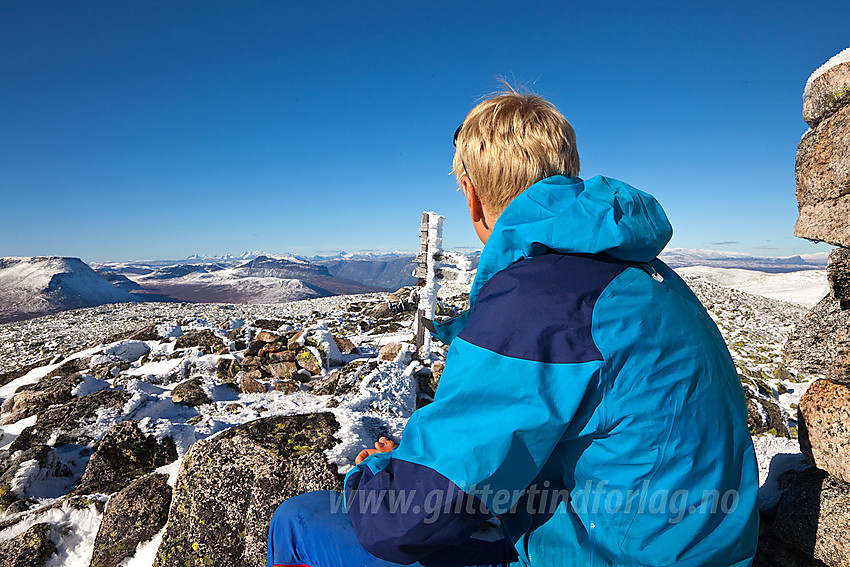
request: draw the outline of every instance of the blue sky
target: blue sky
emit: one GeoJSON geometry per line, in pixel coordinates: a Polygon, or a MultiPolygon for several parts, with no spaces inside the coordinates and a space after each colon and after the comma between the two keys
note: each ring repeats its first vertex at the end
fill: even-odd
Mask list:
{"type": "Polygon", "coordinates": [[[792,236],[796,212],[794,172],[795,147],[807,127],[801,117],[802,91],[810,72],[850,44],[850,2],[763,2],[403,2],[31,1],[5,0],[0,11],[0,256],[65,255],[92,261],[168,258],[258,250],[307,254],[321,251],[415,249],[420,212],[431,209],[445,215],[446,247],[478,246],[450,169],[453,131],[480,97],[496,89],[499,75],[541,93],[562,110],[577,131],[583,178],[599,174],[619,178],[655,195],[663,204],[676,230],[671,246],[725,250],[775,256],[830,250],[792,236]]]}

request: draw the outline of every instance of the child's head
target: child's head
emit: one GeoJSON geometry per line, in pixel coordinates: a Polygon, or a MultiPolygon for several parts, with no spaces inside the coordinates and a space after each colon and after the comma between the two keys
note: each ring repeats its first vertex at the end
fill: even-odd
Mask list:
{"type": "Polygon", "coordinates": [[[466,174],[485,207],[498,214],[520,193],[537,181],[553,175],[577,176],[579,172],[579,160],[573,128],[562,114],[547,100],[534,94],[520,94],[505,83],[509,90],[495,95],[475,106],[468,114],[457,134],[455,155],[453,161],[453,173],[459,181],[466,174]]]}

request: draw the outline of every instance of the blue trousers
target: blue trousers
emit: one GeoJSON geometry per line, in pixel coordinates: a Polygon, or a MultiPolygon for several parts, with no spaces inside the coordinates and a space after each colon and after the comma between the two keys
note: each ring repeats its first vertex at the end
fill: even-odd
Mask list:
{"type": "MultiPolygon", "coordinates": [[[[275,512],[270,524],[267,553],[267,567],[396,567],[400,565],[377,558],[369,553],[359,544],[347,513],[341,504],[342,495],[328,491],[316,491],[303,494],[284,501],[275,512]]],[[[415,562],[414,567],[422,565],[415,562]]]]}

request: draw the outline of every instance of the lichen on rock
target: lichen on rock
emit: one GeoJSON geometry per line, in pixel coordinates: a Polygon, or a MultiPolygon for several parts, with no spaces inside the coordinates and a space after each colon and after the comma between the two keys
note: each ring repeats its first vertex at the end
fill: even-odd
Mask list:
{"type": "Polygon", "coordinates": [[[312,490],[341,490],[342,480],[334,465],[328,463],[323,452],[338,443],[333,436],[340,426],[330,412],[265,418],[232,428],[213,438],[194,444],[181,463],[166,530],[154,564],[158,567],[173,567],[189,565],[224,565],[240,567],[265,565],[268,524],[275,509],[284,499],[312,490]]]}

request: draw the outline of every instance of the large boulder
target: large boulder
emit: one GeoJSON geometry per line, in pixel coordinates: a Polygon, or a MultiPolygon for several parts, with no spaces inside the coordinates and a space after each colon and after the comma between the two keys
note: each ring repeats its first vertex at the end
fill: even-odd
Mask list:
{"type": "Polygon", "coordinates": [[[27,530],[15,537],[0,543],[0,567],[41,567],[57,549],[49,537],[50,526],[46,523],[40,523],[32,526],[27,530]]]}
{"type": "Polygon", "coordinates": [[[177,385],[171,392],[171,398],[173,403],[192,407],[203,404],[211,403],[212,401],[202,387],[202,380],[196,377],[183,382],[177,385]]]}
{"type": "Polygon", "coordinates": [[[823,241],[839,246],[850,247],[850,160],[850,105],[846,105],[836,113],[822,120],[816,128],[806,133],[798,145],[796,166],[797,196],[799,215],[794,232],[796,236],[818,241],[823,241]]]}
{"type": "Polygon", "coordinates": [[[827,275],[830,285],[831,292],[833,297],[841,301],[850,301],[850,248],[837,247],[830,253],[827,266],[827,275]]]}
{"type": "Polygon", "coordinates": [[[121,489],[137,478],[148,473],[161,466],[174,462],[178,457],[173,439],[169,437],[159,440],[141,431],[138,426],[139,421],[124,421],[110,428],[100,441],[95,452],[90,459],[85,471],[76,490],[76,494],[95,493],[111,493],[121,489]]]}
{"type": "Polygon", "coordinates": [[[835,381],[843,381],[841,377],[844,373],[842,359],[837,355],[850,348],[850,309],[843,310],[839,301],[828,295],[805,315],[793,330],[785,346],[785,353],[789,363],[800,371],[828,375],[835,381]]]}
{"type": "Polygon", "coordinates": [[[817,126],[822,119],[830,116],[850,102],[850,62],[845,62],[831,68],[826,72],[815,78],[810,84],[803,102],[803,119],[812,127],[817,126]]]}
{"type": "Polygon", "coordinates": [[[190,449],[181,463],[166,530],[154,564],[158,567],[213,564],[240,567],[265,565],[268,526],[275,509],[284,499],[313,490],[342,490],[342,477],[323,453],[338,443],[333,437],[340,427],[332,413],[319,413],[265,418],[229,429],[211,439],[197,442],[190,449]]]}
{"type": "Polygon", "coordinates": [[[845,481],[850,483],[850,388],[825,379],[815,381],[800,399],[798,424],[800,446],[809,463],[845,481]]]}
{"type": "Polygon", "coordinates": [[[95,539],[90,567],[115,567],[125,559],[134,555],[139,544],[151,540],[156,533],[160,531],[166,522],[173,489],[167,484],[168,475],[154,474],[138,479],[111,497],[107,504],[95,539]]]}
{"type": "Polygon", "coordinates": [[[12,401],[11,414],[2,421],[5,425],[36,414],[54,405],[66,403],[74,399],[73,390],[82,380],[81,374],[45,378],[33,384],[23,386],[17,390],[12,401]]]}
{"type": "Polygon", "coordinates": [[[850,524],[850,484],[830,476],[825,472],[812,467],[800,472],[790,481],[780,500],[773,527],[789,542],[832,567],[850,567],[850,538],[846,527],[850,524]]]}

